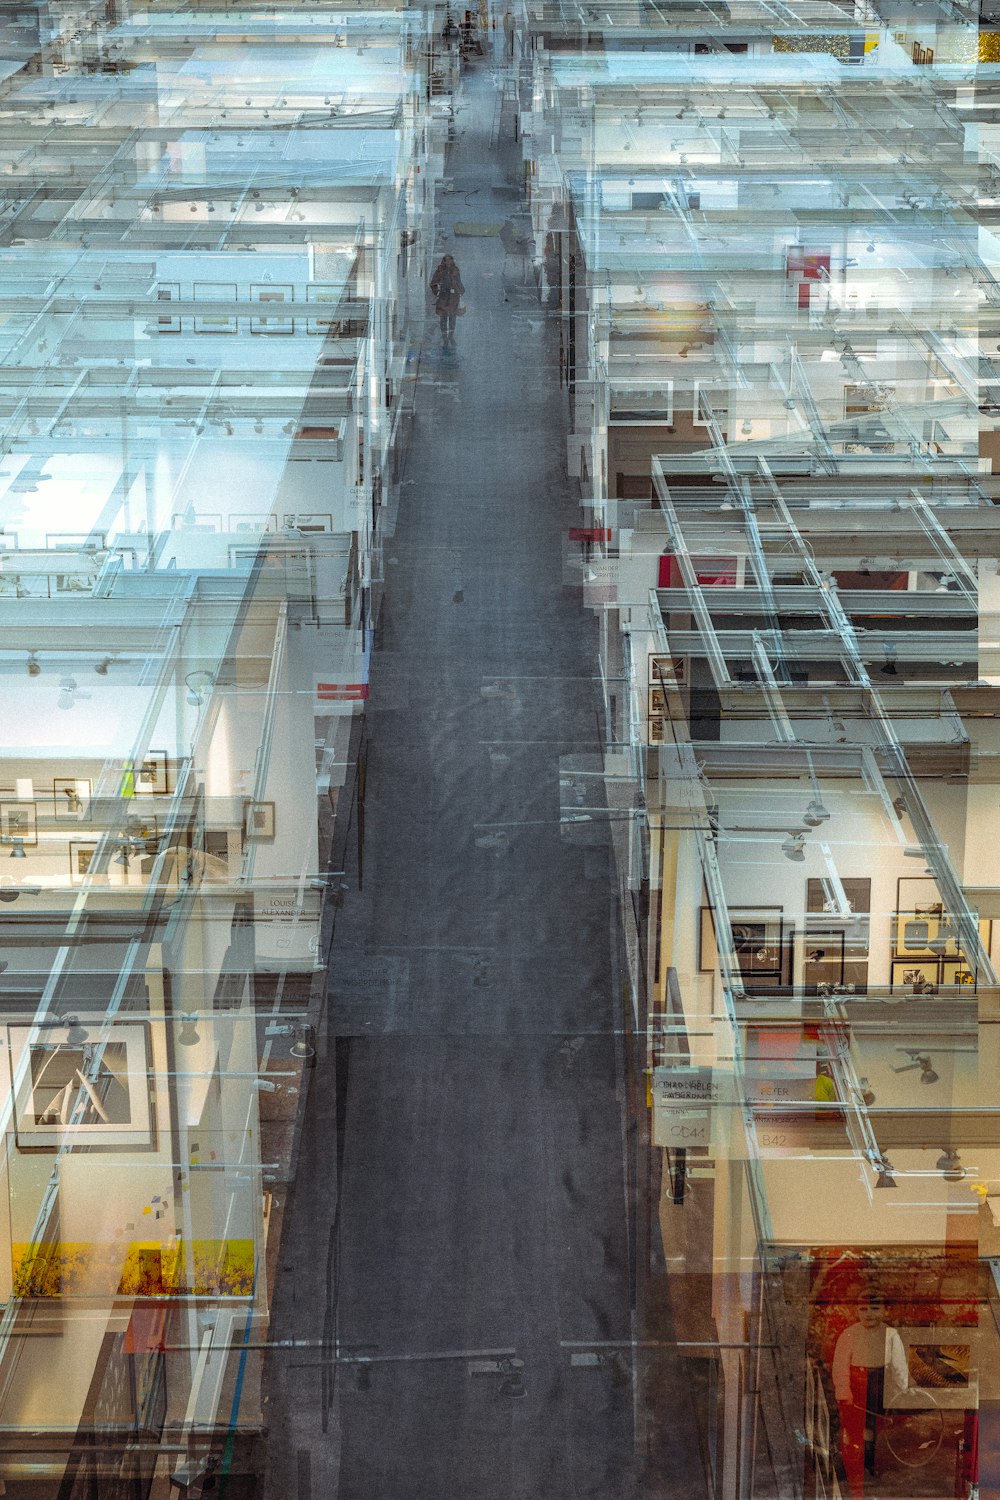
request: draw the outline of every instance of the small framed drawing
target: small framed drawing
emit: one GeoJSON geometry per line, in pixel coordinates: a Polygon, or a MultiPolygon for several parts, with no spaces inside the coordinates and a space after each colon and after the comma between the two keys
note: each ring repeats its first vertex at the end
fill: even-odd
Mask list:
{"type": "Polygon", "coordinates": [[[90,872],[92,862],[98,846],[95,841],[81,841],[71,840],[69,845],[70,877],[72,883],[79,883],[85,879],[90,872]]]}
{"type": "Polygon", "coordinates": [[[313,304],[326,304],[325,308],[322,312],[318,309],[309,315],[307,322],[307,332],[311,335],[326,335],[337,329],[339,321],[335,314],[343,294],[342,288],[334,285],[327,286],[320,283],[311,283],[306,286],[306,302],[313,304]]]}
{"type": "Polygon", "coordinates": [[[243,839],[245,843],[274,841],[275,836],[275,803],[269,802],[246,800],[243,807],[243,839]]]}
{"type": "Polygon", "coordinates": [[[197,314],[194,319],[194,332],[198,334],[237,334],[237,317],[235,309],[237,298],[237,285],[230,283],[194,282],[193,287],[194,301],[212,304],[211,308],[197,314]]]}
{"type": "Polygon", "coordinates": [[[891,968],[891,987],[893,991],[912,989],[919,993],[931,986],[937,987],[940,980],[939,965],[937,961],[913,961],[909,959],[894,959],[891,968]]]}
{"type": "Polygon", "coordinates": [[[42,1033],[30,1023],[11,1024],[6,1028],[15,1111],[16,1145],[23,1150],[55,1150],[70,1142],[104,1149],[147,1148],[153,1144],[153,1121],[149,1085],[148,1026],[142,1022],[124,1022],[107,1025],[102,1014],[68,1016],[65,1030],[57,1026],[42,1033]]]}
{"type": "Polygon", "coordinates": [[[53,785],[54,813],[57,820],[78,822],[89,821],[91,815],[92,781],[87,778],[54,778],[53,785]]]}
{"type": "MultiPolygon", "coordinates": [[[[180,334],[182,330],[181,317],[161,311],[156,320],[155,326],[158,333],[163,334],[180,334]]],[[[164,282],[158,284],[156,291],[156,301],[161,304],[180,301],[180,284],[175,282],[164,282]]]]}
{"type": "Polygon", "coordinates": [[[929,1408],[971,1410],[977,1408],[979,1397],[976,1352],[979,1328],[972,1326],[922,1326],[902,1327],[898,1330],[906,1355],[909,1377],[908,1387],[891,1401],[890,1410],[923,1410],[929,1408]]]}
{"type": "MultiPolygon", "coordinates": [[[[291,335],[294,331],[294,320],[291,316],[280,317],[273,314],[251,317],[251,334],[276,335],[291,335]]],[[[265,285],[255,284],[250,287],[251,300],[260,304],[281,304],[293,302],[294,289],[292,285],[265,285]]]]}
{"type": "Polygon", "coordinates": [[[0,801],[0,836],[5,844],[12,844],[15,848],[36,847],[38,842],[37,827],[37,809],[34,800],[0,801]]]}
{"type": "Polygon", "coordinates": [[[961,957],[944,958],[941,967],[941,983],[945,986],[961,986],[974,988],[976,984],[976,972],[974,967],[970,965],[961,957]]]}
{"type": "Polygon", "coordinates": [[[168,775],[168,759],[166,750],[150,750],[144,756],[135,777],[135,794],[169,795],[168,775]]]}

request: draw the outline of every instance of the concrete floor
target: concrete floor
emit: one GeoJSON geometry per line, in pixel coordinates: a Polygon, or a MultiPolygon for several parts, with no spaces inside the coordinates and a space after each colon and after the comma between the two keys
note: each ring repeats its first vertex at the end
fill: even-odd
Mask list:
{"type": "MultiPolygon", "coordinates": [[[[575,847],[559,835],[559,758],[598,753],[596,621],[562,577],[566,529],[579,522],[579,503],[565,477],[566,402],[557,375],[558,328],[534,299],[503,301],[504,254],[498,237],[452,237],[454,221],[503,221],[519,176],[518,147],[489,148],[498,79],[487,59],[466,72],[448,169],[456,184],[439,217],[440,245],[457,256],[467,291],[456,357],[441,354],[435,319],[429,321],[397,533],[386,543],[386,598],[373,661],[363,890],[351,892],[338,919],[326,1038],[315,1070],[283,1252],[272,1337],[324,1340],[326,1345],[270,1359],[268,1497],[301,1500],[624,1500],[641,1492],[633,1459],[633,1393],[627,1353],[619,1367],[573,1369],[565,1342],[631,1338],[621,1107],[613,1027],[620,987],[609,844],[575,847]],[[507,1348],[524,1362],[522,1395],[498,1373],[474,1374],[475,1362],[507,1348]],[[373,1364],[334,1363],[333,1347],[373,1364]]],[[[690,1471],[675,1493],[695,1494],[690,1471]]]]}

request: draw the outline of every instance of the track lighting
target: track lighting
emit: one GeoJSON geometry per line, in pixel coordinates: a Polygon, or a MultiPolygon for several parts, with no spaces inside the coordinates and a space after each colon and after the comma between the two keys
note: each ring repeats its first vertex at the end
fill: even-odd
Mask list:
{"type": "Polygon", "coordinates": [[[783,841],[781,845],[782,854],[791,862],[803,862],[805,858],[805,836],[804,831],[790,831],[788,835],[783,841]]]}
{"type": "Polygon", "coordinates": [[[94,665],[94,670],[98,675],[107,676],[111,665],[115,659],[109,656],[105,656],[98,662],[94,665]]]}
{"type": "Polygon", "coordinates": [[[187,1046],[197,1045],[201,1039],[196,1027],[197,1015],[184,1013],[181,1017],[181,1025],[177,1040],[178,1045],[187,1046]]]}
{"type": "Polygon", "coordinates": [[[25,859],[26,855],[23,845],[23,840],[16,838],[10,840],[13,846],[9,857],[13,859],[25,859]]]}
{"type": "Polygon", "coordinates": [[[803,816],[803,821],[807,827],[814,828],[829,820],[831,815],[818,797],[814,797],[809,803],[803,816]]]}
{"type": "Polygon", "coordinates": [[[920,1082],[927,1085],[931,1085],[939,1081],[939,1076],[932,1066],[932,1060],[929,1055],[916,1049],[899,1048],[911,1058],[910,1062],[899,1067],[893,1066],[893,1073],[902,1073],[920,1069],[920,1082]]]}
{"type": "Polygon", "coordinates": [[[295,1041],[290,1049],[290,1055],[303,1060],[307,1060],[316,1057],[315,1048],[313,1044],[315,1040],[315,1030],[311,1025],[303,1024],[296,1027],[295,1036],[295,1041]]]}
{"type": "Polygon", "coordinates": [[[886,1157],[882,1156],[874,1159],[872,1163],[877,1172],[876,1189],[893,1188],[897,1186],[893,1174],[894,1169],[886,1157]]]}
{"type": "Polygon", "coordinates": [[[966,1172],[960,1161],[958,1151],[953,1148],[942,1148],[942,1153],[937,1160],[936,1165],[938,1171],[940,1171],[945,1181],[952,1182],[958,1182],[964,1179],[966,1172]]]}

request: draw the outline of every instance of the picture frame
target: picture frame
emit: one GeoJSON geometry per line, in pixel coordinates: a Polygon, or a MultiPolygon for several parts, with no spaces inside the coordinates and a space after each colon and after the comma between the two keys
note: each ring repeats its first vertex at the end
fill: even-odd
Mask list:
{"type": "Polygon", "coordinates": [[[284,529],[293,529],[301,533],[330,533],[333,529],[333,518],[331,513],[316,513],[296,512],[284,514],[282,524],[284,529]]]}
{"type": "Polygon", "coordinates": [[[341,320],[334,314],[343,299],[344,289],[337,284],[308,283],[305,289],[306,304],[326,304],[335,310],[329,316],[309,315],[306,321],[307,332],[311,335],[328,335],[338,329],[341,320]]]}
{"type": "Polygon", "coordinates": [[[37,804],[33,801],[25,799],[0,801],[0,838],[4,844],[26,848],[35,848],[38,844],[37,821],[37,804]]]}
{"type": "Polygon", "coordinates": [[[78,885],[89,875],[91,863],[98,847],[98,842],[91,840],[85,841],[71,840],[69,844],[70,882],[78,885]]]}
{"type": "MultiPolygon", "coordinates": [[[[790,931],[783,919],[783,908],[779,906],[743,906],[729,911],[729,919],[734,941],[734,947],[744,980],[771,980],[773,986],[786,979],[787,970],[786,953],[790,931]]],[[[714,910],[711,906],[701,906],[700,913],[698,963],[699,972],[712,973],[718,966],[718,952],[715,933],[714,910]]]]}
{"type": "Polygon", "coordinates": [[[890,989],[894,992],[911,988],[922,980],[925,984],[938,986],[940,982],[940,965],[936,959],[930,960],[893,959],[891,964],[890,979],[890,989]]]}
{"type": "MultiPolygon", "coordinates": [[[[269,336],[288,336],[294,334],[294,317],[282,317],[257,315],[250,318],[250,334],[269,336]]],[[[294,287],[290,284],[252,284],[250,290],[251,301],[261,304],[291,304],[294,299],[294,287]]]]}
{"type": "Polygon", "coordinates": [[[83,1036],[71,1039],[73,1029],[41,1029],[29,1022],[9,1023],[6,1028],[15,1125],[15,1143],[19,1150],[56,1151],[69,1141],[95,1150],[150,1149],[154,1144],[154,1123],[150,1084],[149,1026],[143,1021],[117,1021],[109,1025],[103,1013],[79,1014],[75,1022],[83,1036]]]}
{"type": "Polygon", "coordinates": [[[169,795],[168,755],[166,750],[149,750],[145,754],[139,767],[135,773],[135,791],[137,795],[145,794],[152,795],[169,795]]]}
{"type": "MultiPolygon", "coordinates": [[[[236,313],[226,314],[215,312],[196,314],[193,321],[195,334],[230,335],[236,334],[238,330],[238,319],[236,313]]],[[[229,302],[236,303],[238,296],[236,283],[221,283],[197,281],[193,285],[193,294],[195,302],[229,302]]]]}
{"type": "Polygon", "coordinates": [[[272,842],[276,834],[275,803],[248,799],[243,802],[242,834],[244,843],[272,842]]]}
{"type": "Polygon", "coordinates": [[[949,1410],[971,1410],[977,1408],[979,1398],[978,1375],[975,1358],[978,1329],[970,1326],[905,1326],[898,1329],[906,1355],[910,1378],[909,1387],[894,1399],[887,1409],[895,1411],[922,1410],[931,1406],[949,1410]]]}
{"type": "Polygon", "coordinates": [[[941,961],[941,985],[946,986],[955,986],[975,988],[977,983],[977,974],[975,966],[969,965],[963,957],[959,956],[954,958],[947,958],[941,961]]]}
{"type": "Polygon", "coordinates": [[[802,964],[802,985],[812,992],[816,992],[820,984],[843,985],[845,977],[845,934],[843,928],[814,928],[811,924],[806,931],[797,935],[802,964]]]}
{"type": "Polygon", "coordinates": [[[54,817],[58,821],[67,821],[71,822],[90,821],[93,786],[91,778],[63,777],[53,778],[54,817]]]}
{"type": "MultiPolygon", "coordinates": [[[[179,302],[181,298],[180,282],[162,282],[157,284],[156,293],[156,301],[161,304],[167,302],[179,302]]],[[[156,318],[156,331],[160,334],[180,334],[182,330],[182,321],[180,316],[174,315],[164,315],[161,311],[156,318]]]]}

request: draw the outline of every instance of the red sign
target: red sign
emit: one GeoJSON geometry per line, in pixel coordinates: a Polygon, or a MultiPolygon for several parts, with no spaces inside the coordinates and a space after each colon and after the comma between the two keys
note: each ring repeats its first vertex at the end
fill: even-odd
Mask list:
{"type": "Polygon", "coordinates": [[[611,528],[578,528],[570,528],[568,533],[570,541],[587,542],[610,542],[612,538],[611,528]]]}

